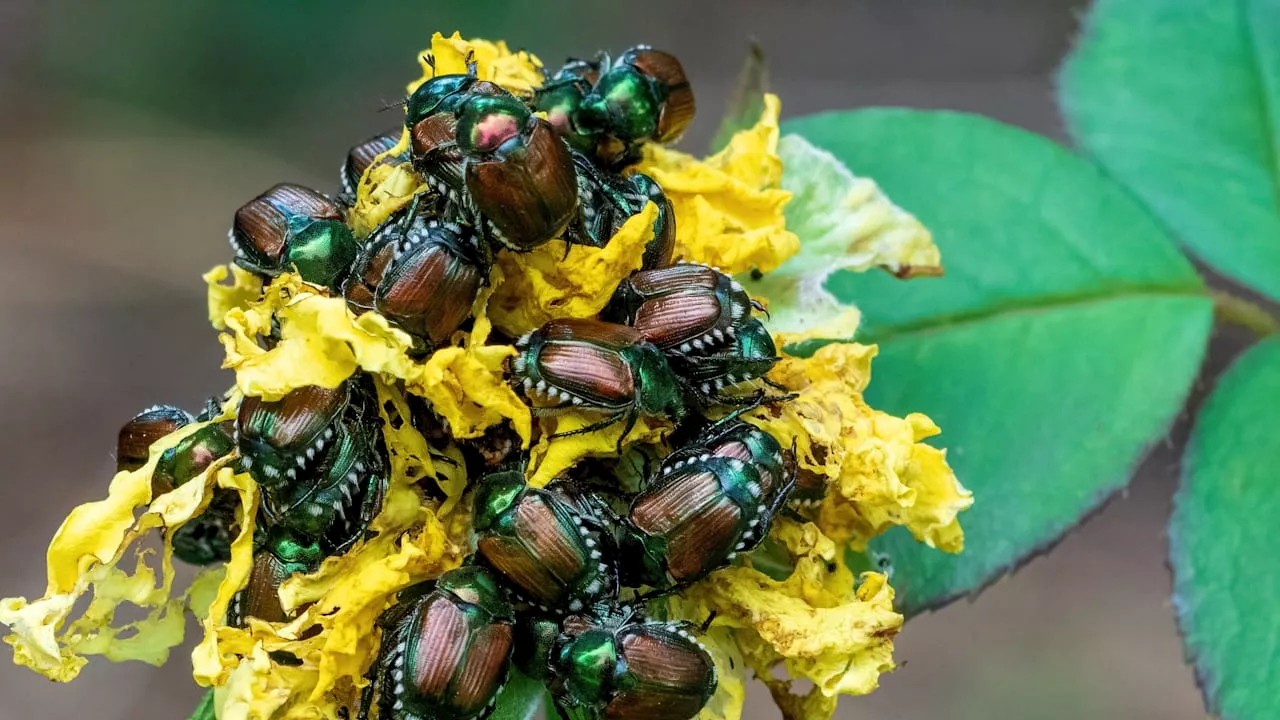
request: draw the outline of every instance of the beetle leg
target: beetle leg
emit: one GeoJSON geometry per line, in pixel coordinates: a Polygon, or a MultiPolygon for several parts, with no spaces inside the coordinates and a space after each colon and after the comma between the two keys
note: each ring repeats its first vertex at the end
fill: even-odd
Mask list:
{"type": "MultiPolygon", "coordinates": [[[[608,416],[604,420],[573,430],[551,434],[548,439],[555,439],[589,433],[606,428],[616,423],[621,420],[626,411],[608,416]]],[[[549,410],[564,409],[564,406],[558,406],[555,408],[543,408],[535,409],[535,415],[537,410],[549,410]]],[[[634,419],[630,423],[634,425],[634,419]]]]}
{"type": "Polygon", "coordinates": [[[639,411],[633,408],[627,414],[624,427],[618,438],[616,450],[617,454],[621,455],[624,442],[627,436],[637,423],[639,416],[639,411]]]}

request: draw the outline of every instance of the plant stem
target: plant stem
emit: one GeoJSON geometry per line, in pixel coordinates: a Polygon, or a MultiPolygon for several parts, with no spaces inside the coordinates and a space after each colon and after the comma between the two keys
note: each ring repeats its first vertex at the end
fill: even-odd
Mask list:
{"type": "Polygon", "coordinates": [[[1253,302],[1223,291],[1212,291],[1215,314],[1220,320],[1243,327],[1260,336],[1280,335],[1280,321],[1265,308],[1253,302]]]}

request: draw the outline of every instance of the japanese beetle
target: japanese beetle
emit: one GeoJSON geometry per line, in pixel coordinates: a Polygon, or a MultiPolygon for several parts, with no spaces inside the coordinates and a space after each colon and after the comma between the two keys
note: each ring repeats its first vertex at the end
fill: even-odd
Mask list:
{"type": "Polygon", "coordinates": [[[686,413],[681,383],[659,350],[633,328],[592,319],[565,318],[550,321],[516,342],[517,355],[511,362],[512,377],[530,400],[534,414],[552,414],[575,408],[607,413],[605,420],[571,432],[577,434],[601,429],[621,420],[626,421],[619,445],[641,415],[668,418],[678,423],[686,413]]]}
{"type": "Polygon", "coordinates": [[[283,183],[275,186],[237,210],[229,236],[237,264],[260,275],[270,277],[295,269],[305,281],[337,291],[357,253],[358,245],[351,230],[345,223],[341,208],[319,192],[297,185],[283,183]]]}
{"type": "Polygon", "coordinates": [[[267,401],[253,396],[245,397],[240,404],[236,421],[236,441],[241,453],[243,466],[258,484],[267,490],[279,489],[314,468],[324,457],[335,436],[340,419],[350,404],[352,391],[349,381],[334,388],[311,386],[299,388],[274,401],[267,401]]]}
{"type": "Polygon", "coordinates": [[[577,212],[577,181],[569,149],[550,126],[519,99],[495,85],[468,76],[446,75],[425,82],[410,99],[406,121],[411,133],[413,163],[426,177],[429,187],[449,199],[455,213],[477,228],[482,237],[516,251],[528,251],[561,234],[577,212]]]}
{"type": "Polygon", "coordinates": [[[379,720],[472,720],[486,717],[507,679],[514,636],[514,615],[511,607],[503,598],[496,577],[486,568],[468,565],[441,575],[436,581],[421,584],[403,591],[397,603],[379,620],[383,633],[380,652],[371,671],[371,681],[363,694],[357,718],[366,720],[375,706],[379,720]]]}
{"type": "Polygon", "coordinates": [[[704,355],[671,353],[671,366],[685,379],[694,395],[703,403],[749,404],[761,400],[761,394],[749,397],[730,395],[726,391],[740,384],[766,375],[778,361],[776,346],[769,331],[756,319],[752,318],[734,333],[733,344],[704,355]]]}
{"type": "MultiPolygon", "coordinates": [[[[205,511],[173,531],[172,542],[175,555],[187,563],[205,565],[229,559],[231,537],[238,500],[235,491],[215,488],[210,502],[205,511]]],[[[151,495],[153,499],[171,491],[200,474],[216,459],[224,456],[235,448],[232,439],[224,425],[214,424],[198,429],[161,454],[151,476],[151,495]]],[[[157,406],[140,413],[121,428],[117,450],[117,470],[136,470],[146,464],[151,443],[194,421],[187,412],[172,406],[157,406]]]]}
{"type": "Polygon", "coordinates": [[[255,538],[254,560],[246,586],[234,595],[228,608],[227,624],[234,627],[245,627],[248,616],[269,622],[282,623],[291,619],[282,607],[279,595],[280,585],[293,574],[314,572],[325,558],[325,554],[317,542],[304,540],[281,528],[273,528],[260,531],[255,538]]]}
{"type": "Polygon", "coordinates": [[[637,46],[626,51],[612,63],[608,62],[590,92],[584,96],[573,118],[576,132],[599,137],[597,158],[607,167],[617,167],[633,163],[639,156],[639,145],[646,141],[669,143],[678,139],[691,122],[696,110],[694,95],[680,63],[674,56],[647,46],[637,46]]]}
{"type": "Polygon", "coordinates": [[[399,143],[402,133],[399,128],[373,137],[351,148],[340,170],[340,189],[342,196],[353,201],[360,182],[365,172],[378,156],[391,150],[399,143]]]}
{"type": "Polygon", "coordinates": [[[576,612],[613,592],[616,587],[611,536],[598,517],[580,511],[584,508],[552,488],[540,489],[527,486],[522,469],[510,468],[493,472],[483,477],[476,491],[473,508],[478,554],[489,565],[497,570],[511,584],[515,597],[546,612],[576,612]]]}
{"type": "Polygon", "coordinates": [[[601,69],[601,62],[578,59],[570,59],[556,74],[546,81],[542,87],[535,90],[531,104],[534,109],[545,114],[547,120],[556,131],[574,150],[593,158],[608,152],[598,147],[602,138],[596,133],[587,131],[578,125],[576,117],[584,99],[591,91],[599,77],[601,69]]]}
{"type": "MultiPolygon", "coordinates": [[[[182,409],[168,405],[158,405],[147,408],[122,426],[118,434],[116,454],[117,472],[137,470],[144,466],[149,458],[149,449],[153,443],[192,422],[192,416],[182,409]]],[[[159,493],[153,492],[153,496],[159,493]]]]}
{"type": "Polygon", "coordinates": [[[580,154],[574,153],[574,159],[578,169],[579,201],[580,213],[569,229],[569,235],[575,243],[601,247],[605,246],[631,216],[643,210],[648,201],[654,202],[659,210],[652,227],[652,237],[646,245],[641,269],[663,268],[670,265],[675,248],[676,221],[672,205],[656,182],[646,175],[638,173],[625,177],[602,172],[580,154]]]}
{"type": "Polygon", "coordinates": [[[298,481],[276,488],[263,488],[262,512],[269,523],[285,527],[306,538],[319,540],[327,551],[336,555],[344,552],[363,535],[368,525],[381,509],[387,480],[381,459],[367,428],[352,423],[342,422],[337,425],[336,438],[317,467],[298,481]]]}
{"type": "Polygon", "coordinates": [[[636,271],[622,281],[601,314],[602,319],[632,326],[647,340],[665,352],[700,354],[733,341],[735,334],[750,322],[752,310],[757,307],[739,283],[731,277],[703,264],[679,263],[671,267],[636,271]]]}
{"type": "Polygon", "coordinates": [[[632,500],[622,533],[623,584],[635,587],[646,585],[663,591],[684,586],[731,562],[738,552],[750,550],[766,535],[778,507],[786,500],[794,483],[794,467],[785,462],[778,443],[762,431],[735,422],[716,428],[703,440],[696,441],[693,448],[675,451],[663,464],[657,476],[632,500]]]}
{"type": "Polygon", "coordinates": [[[696,629],[688,623],[644,621],[634,617],[628,609],[600,606],[595,616],[570,616],[563,621],[559,637],[552,644],[542,676],[550,678],[547,684],[561,716],[584,720],[648,720],[655,718],[686,720],[695,717],[716,690],[718,680],[714,662],[694,634],[696,629]]]}
{"type": "Polygon", "coordinates": [[[400,222],[405,228],[381,232],[367,248],[346,287],[346,296],[353,304],[372,303],[372,307],[417,339],[429,350],[447,343],[451,337],[470,316],[474,302],[482,286],[487,282],[489,265],[481,257],[471,230],[461,225],[412,213],[400,222]],[[369,282],[378,272],[379,265],[383,268],[373,287],[369,282]]]}

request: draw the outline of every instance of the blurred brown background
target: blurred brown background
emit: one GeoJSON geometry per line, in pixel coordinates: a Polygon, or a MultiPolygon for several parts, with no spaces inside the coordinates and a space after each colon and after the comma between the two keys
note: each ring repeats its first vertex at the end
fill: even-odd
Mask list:
{"type": "MultiPolygon", "coordinates": [[[[331,192],[347,146],[396,123],[396,114],[378,112],[417,71],[412,57],[435,30],[506,39],[556,65],[565,57],[648,42],[680,55],[698,93],[701,115],[683,147],[705,149],[751,36],[764,46],[787,115],[866,105],[902,105],[975,111],[1061,139],[1050,75],[1074,36],[1081,0],[805,0],[593,2],[287,2],[2,0],[0,9],[0,449],[5,474],[0,495],[6,517],[0,550],[0,595],[37,595],[44,588],[42,549],[70,505],[100,497],[111,474],[111,450],[118,424],[146,405],[166,401],[195,408],[203,397],[229,384],[214,335],[205,325],[201,271],[230,257],[224,236],[234,208],[277,181],[291,180],[331,192]]],[[[962,603],[910,622],[897,645],[901,667],[873,697],[844,700],[841,717],[882,719],[1079,718],[1189,719],[1205,717],[1192,673],[1183,663],[1169,602],[1163,531],[1175,478],[1180,429],[1145,464],[1131,490],[1050,554],[988,590],[977,604],[962,603]]],[[[55,686],[25,670],[0,663],[0,719],[92,717],[96,720],[185,718],[198,698],[183,649],[165,669],[94,662],[72,686],[55,686]]],[[[777,717],[765,692],[755,693],[749,717],[777,717]]],[[[1218,338],[1214,363],[1231,354],[1233,340],[1218,338]]]]}

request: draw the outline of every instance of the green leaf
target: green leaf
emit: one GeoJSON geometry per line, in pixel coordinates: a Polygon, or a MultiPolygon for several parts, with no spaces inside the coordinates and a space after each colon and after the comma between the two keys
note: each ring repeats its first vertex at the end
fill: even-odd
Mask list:
{"type": "Polygon", "coordinates": [[[768,90],[769,83],[767,66],[763,50],[759,44],[752,41],[720,124],[712,140],[710,150],[713,154],[724,148],[736,132],[752,127],[762,116],[764,108],[764,95],[768,90]]]}
{"type": "Polygon", "coordinates": [[[498,697],[490,720],[532,720],[537,714],[543,702],[545,690],[542,684],[512,668],[508,682],[498,697]]]}
{"type": "Polygon", "coordinates": [[[1275,572],[1276,519],[1280,514],[1280,488],[1274,468],[1280,453],[1276,430],[1280,420],[1280,340],[1270,339],[1250,349],[1221,378],[1199,414],[1184,458],[1182,485],[1177,494],[1171,532],[1171,558],[1175,579],[1175,605],[1184,637],[1211,710],[1226,720],[1248,720],[1274,717],[1280,690],[1280,639],[1275,629],[1280,609],[1280,573],[1275,572]]]}
{"type": "Polygon", "coordinates": [[[891,531],[871,546],[890,557],[902,608],[911,614],[978,590],[1049,546],[1125,484],[1133,467],[1176,417],[1199,367],[1212,321],[1212,307],[1200,280],[1157,222],[1097,168],[1043,138],[985,119],[960,114],[898,110],[871,110],[810,116],[786,126],[836,155],[857,175],[874,178],[893,201],[915,215],[935,234],[946,276],[903,283],[885,274],[837,274],[827,286],[843,301],[857,304],[865,312],[865,338],[881,343],[867,400],[874,406],[896,414],[924,411],[944,429],[938,441],[962,481],[975,492],[975,506],[959,517],[966,532],[966,552],[954,557],[920,545],[904,530],[891,531]]]}
{"type": "Polygon", "coordinates": [[[1084,38],[1062,69],[1060,97],[1072,135],[1114,175],[1144,200],[1190,248],[1216,269],[1276,299],[1280,299],[1280,47],[1280,4],[1267,0],[1099,0],[1086,21],[1084,38]]]}
{"type": "MultiPolygon", "coordinates": [[[[738,277],[754,295],[769,298],[772,329],[787,332],[809,331],[824,325],[832,330],[833,320],[849,309],[825,288],[828,279],[839,270],[865,271],[876,266],[900,276],[939,274],[939,255],[928,230],[914,217],[892,203],[870,179],[857,177],[837,158],[799,135],[789,134],[781,138],[777,149],[784,166],[782,188],[793,194],[785,209],[787,229],[796,234],[805,250],[769,273],[755,279],[748,273],[738,277]]],[[[849,339],[854,328],[832,334],[831,339],[849,339]]]]}
{"type": "Polygon", "coordinates": [[[188,720],[216,720],[215,699],[214,690],[210,689],[202,697],[200,702],[188,720]]]}

